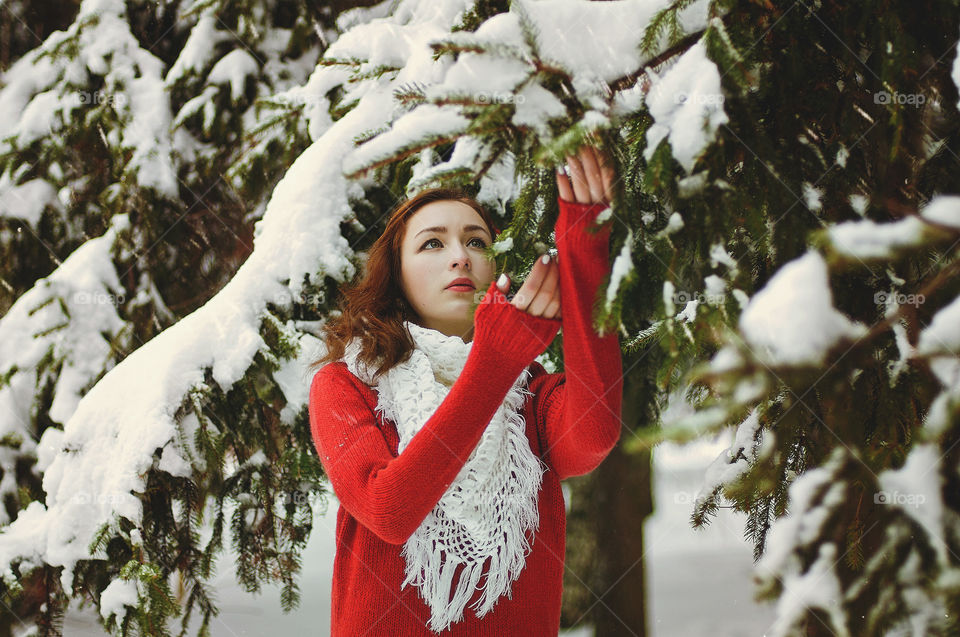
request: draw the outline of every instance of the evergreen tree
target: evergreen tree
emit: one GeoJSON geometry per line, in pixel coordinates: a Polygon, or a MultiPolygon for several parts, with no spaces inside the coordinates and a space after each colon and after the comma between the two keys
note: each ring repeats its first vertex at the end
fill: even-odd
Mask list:
{"type": "MultiPolygon", "coordinates": [[[[252,592],[263,581],[283,581],[285,609],[295,605],[298,553],[311,530],[313,495],[323,489],[306,422],[307,369],[338,286],[351,280],[395,200],[429,185],[461,184],[503,218],[505,230],[489,254],[518,281],[549,242],[557,212],[552,167],[584,143],[600,144],[614,156],[621,179],[611,210],[613,270],[596,296],[595,326],[623,336],[626,432],[609,466],[640,468],[624,459],[664,439],[687,440],[737,426],[735,442],[708,470],[692,521],[703,525],[724,502],[747,513],[761,593],[778,601],[774,634],[952,634],[958,613],[960,421],[960,197],[956,197],[960,15],[956,2],[882,3],[623,0],[619,2],[399,0],[333,15],[299,3],[197,2],[136,12],[117,0],[86,0],[73,23],[10,66],[0,93],[0,197],[6,210],[0,244],[23,265],[3,266],[11,307],[0,323],[0,400],[14,416],[3,423],[1,492],[10,524],[0,536],[7,604],[41,589],[40,633],[53,634],[68,598],[93,598],[110,632],[168,634],[167,620],[199,604],[204,630],[215,607],[203,582],[222,543],[225,509],[234,504],[229,533],[241,556],[237,574],[252,592]],[[694,415],[653,428],[667,399],[690,401],[694,415]],[[215,535],[202,547],[195,530],[209,512],[215,535]],[[181,605],[168,586],[175,572],[190,592],[181,605]]],[[[563,365],[559,338],[542,359],[549,370],[563,365]]],[[[594,617],[598,635],[617,634],[601,615],[594,617]]],[[[584,583],[601,601],[609,587],[584,583]]],[[[622,499],[599,499],[620,511],[622,499]]]]}
{"type": "MultiPolygon", "coordinates": [[[[299,2],[140,3],[102,0],[81,3],[72,17],[3,72],[0,104],[0,240],[3,319],[0,323],[0,470],[0,516],[5,524],[3,605],[18,617],[34,617],[41,634],[55,634],[69,598],[95,601],[112,629],[164,635],[164,619],[199,605],[207,625],[213,605],[203,581],[222,540],[219,533],[205,546],[199,545],[196,526],[211,513],[206,501],[250,494],[274,500],[318,482],[318,471],[303,438],[294,445],[271,442],[303,434],[303,413],[285,411],[271,370],[288,351],[282,325],[264,327],[263,356],[222,386],[200,363],[195,377],[159,363],[136,372],[120,367],[109,382],[105,375],[164,329],[182,322],[226,285],[252,250],[253,230],[282,171],[309,143],[308,117],[298,117],[310,102],[290,99],[287,90],[301,90],[327,39],[336,35],[332,15],[299,2]],[[259,480],[255,459],[283,449],[285,472],[259,480]],[[177,600],[168,583],[174,571],[188,594],[177,600]],[[81,396],[94,412],[77,415],[81,396]],[[196,426],[188,439],[174,423],[196,426]],[[165,382],[183,383],[174,398],[165,382]]],[[[251,548],[238,568],[245,584],[256,589],[256,578],[284,579],[286,606],[297,598],[290,542],[302,542],[305,503],[267,516],[277,533],[242,533],[237,543],[251,548]]],[[[6,15],[22,42],[31,28],[15,3],[6,15]]],[[[214,506],[217,530],[223,526],[223,506],[214,506]]],[[[1,625],[7,633],[14,618],[5,612],[1,625]]],[[[246,528],[240,511],[231,525],[246,528]]]]}

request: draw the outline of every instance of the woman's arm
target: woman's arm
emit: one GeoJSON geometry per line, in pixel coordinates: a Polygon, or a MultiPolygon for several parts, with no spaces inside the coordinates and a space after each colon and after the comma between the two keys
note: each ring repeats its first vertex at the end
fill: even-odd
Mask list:
{"type": "Polygon", "coordinates": [[[621,427],[622,381],[622,365],[620,348],[616,332],[599,338],[592,326],[592,306],[598,289],[609,272],[609,224],[594,235],[585,230],[607,206],[612,177],[600,159],[588,149],[580,153],[580,160],[569,161],[574,185],[558,174],[560,212],[555,231],[557,248],[563,336],[564,374],[541,375],[532,381],[530,390],[537,395],[538,427],[545,445],[544,460],[556,471],[561,479],[590,472],[606,457],[618,441],[621,427]]]}
{"type": "Polygon", "coordinates": [[[492,284],[476,313],[473,345],[462,372],[435,412],[397,458],[393,457],[377,425],[376,416],[364,398],[358,381],[342,363],[333,363],[316,372],[308,397],[311,431],[322,465],[340,502],[351,515],[386,542],[401,545],[412,535],[458,475],[513,383],[526,366],[547,347],[559,328],[559,320],[531,316],[509,304],[492,284]]]}

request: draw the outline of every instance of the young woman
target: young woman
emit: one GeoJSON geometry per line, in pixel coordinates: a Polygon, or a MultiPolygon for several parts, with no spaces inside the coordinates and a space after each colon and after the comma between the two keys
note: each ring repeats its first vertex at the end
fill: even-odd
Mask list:
{"type": "Polygon", "coordinates": [[[342,313],[326,324],[327,354],[311,385],[309,407],[312,436],[322,464],[339,501],[332,597],[333,636],[556,636],[559,628],[565,547],[565,507],[559,480],[593,471],[619,440],[622,391],[620,351],[616,333],[599,338],[591,326],[592,299],[608,271],[609,224],[593,235],[585,230],[609,202],[613,174],[602,157],[589,147],[567,161],[570,177],[558,172],[560,213],[555,228],[557,258],[537,264],[511,301],[504,296],[509,280],[494,281],[494,266],[482,252],[497,233],[490,215],[473,200],[447,190],[428,190],[399,205],[368,255],[363,280],[343,294],[342,313]],[[549,374],[535,361],[563,326],[565,374],[549,374]]]}

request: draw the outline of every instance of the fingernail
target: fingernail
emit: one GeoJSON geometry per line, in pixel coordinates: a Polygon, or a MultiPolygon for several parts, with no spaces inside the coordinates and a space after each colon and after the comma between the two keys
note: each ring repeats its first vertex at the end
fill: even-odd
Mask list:
{"type": "Polygon", "coordinates": [[[505,287],[508,283],[508,278],[506,274],[505,273],[500,275],[497,282],[497,288],[501,288],[505,287]]]}
{"type": "Polygon", "coordinates": [[[549,254],[545,254],[541,257],[541,261],[544,265],[549,264],[550,260],[550,258],[549,254]]]}

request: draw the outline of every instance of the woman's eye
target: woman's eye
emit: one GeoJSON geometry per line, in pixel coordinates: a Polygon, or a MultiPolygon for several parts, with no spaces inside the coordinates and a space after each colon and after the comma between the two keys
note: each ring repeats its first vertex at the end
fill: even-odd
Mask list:
{"type": "MultiPolygon", "coordinates": [[[[478,242],[481,249],[486,247],[486,243],[480,237],[474,237],[469,240],[478,242]]],[[[425,242],[421,247],[421,249],[427,248],[431,243],[435,242],[439,243],[439,239],[433,238],[425,242]]]]}

